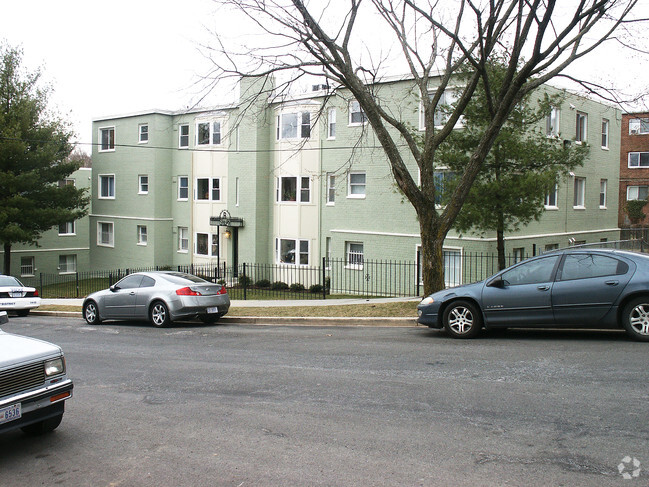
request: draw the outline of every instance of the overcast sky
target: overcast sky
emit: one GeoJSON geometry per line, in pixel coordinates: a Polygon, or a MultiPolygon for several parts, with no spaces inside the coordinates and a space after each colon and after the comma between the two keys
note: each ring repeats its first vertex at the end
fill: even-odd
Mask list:
{"type": "MultiPolygon", "coordinates": [[[[0,39],[24,49],[24,62],[30,69],[43,65],[45,77],[55,89],[53,99],[60,113],[72,122],[83,149],[90,153],[92,119],[156,108],[178,110],[190,105],[196,98],[194,83],[206,69],[207,64],[199,46],[209,40],[208,29],[236,29],[237,24],[221,12],[217,12],[217,5],[210,0],[114,0],[106,3],[89,0],[31,0],[27,2],[3,2],[0,20],[0,39]]],[[[587,72],[590,79],[604,82],[612,81],[625,91],[647,91],[649,66],[646,58],[625,53],[618,47],[609,46],[578,66],[580,72],[587,72]]]]}

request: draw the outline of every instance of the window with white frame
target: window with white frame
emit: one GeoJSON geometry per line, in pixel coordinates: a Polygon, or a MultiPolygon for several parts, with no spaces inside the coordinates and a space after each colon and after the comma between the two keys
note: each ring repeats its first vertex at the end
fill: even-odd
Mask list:
{"type": "Polygon", "coordinates": [[[148,124],[141,124],[138,126],[139,142],[140,143],[147,143],[149,139],[149,137],[148,124]]]}
{"type": "Polygon", "coordinates": [[[97,245],[100,246],[114,247],[114,224],[111,222],[97,222],[97,245]]]}
{"type": "Polygon", "coordinates": [[[196,190],[195,197],[196,200],[200,200],[209,201],[207,200],[217,201],[221,201],[221,182],[220,178],[197,178],[195,186],[196,190]]]}
{"type": "Polygon", "coordinates": [[[646,200],[649,195],[649,186],[627,186],[627,195],[626,197],[627,201],[636,200],[646,200]]]}
{"type": "Polygon", "coordinates": [[[75,223],[76,222],[72,221],[71,222],[67,222],[63,224],[60,224],[59,227],[58,233],[60,236],[69,235],[74,235],[75,233],[75,223]]]}
{"type": "Polygon", "coordinates": [[[366,194],[366,172],[350,172],[348,178],[348,198],[365,198],[366,194]]]}
{"type": "Polygon", "coordinates": [[[178,252],[188,252],[189,246],[189,235],[187,227],[178,227],[178,252]]]}
{"type": "Polygon", "coordinates": [[[442,94],[438,102],[434,115],[434,123],[437,127],[445,125],[449,119],[453,111],[453,105],[458,99],[458,94],[456,90],[452,89],[447,89],[442,94]]]}
{"type": "Polygon", "coordinates": [[[196,145],[200,146],[209,145],[221,145],[222,137],[222,132],[221,134],[222,127],[220,121],[206,121],[202,122],[197,122],[196,127],[196,145]]]}
{"type": "Polygon", "coordinates": [[[328,173],[326,178],[327,182],[327,205],[335,205],[335,174],[328,173]]]}
{"type": "Polygon", "coordinates": [[[364,247],[362,242],[345,242],[345,257],[346,267],[353,269],[362,270],[364,262],[364,247]]]}
{"type": "Polygon", "coordinates": [[[587,114],[583,112],[576,112],[576,134],[575,139],[577,143],[581,143],[587,141],[587,114]]]}
{"type": "Polygon", "coordinates": [[[574,177],[574,194],[573,207],[576,208],[583,209],[585,206],[585,193],[586,179],[581,177],[574,177]]]}
{"type": "MultiPolygon", "coordinates": [[[[462,284],[462,254],[460,249],[443,249],[444,272],[445,286],[448,287],[453,287],[462,284]]],[[[421,257],[421,247],[418,245],[417,252],[417,259],[419,263],[419,272],[420,284],[423,284],[423,266],[421,257]]]]}
{"type": "Polygon", "coordinates": [[[189,180],[187,176],[178,176],[178,200],[188,200],[189,188],[189,180]]]}
{"type": "Polygon", "coordinates": [[[558,186],[556,183],[547,195],[546,194],[544,205],[546,209],[557,209],[558,205],[557,206],[558,196],[558,186]]]}
{"type": "Polygon", "coordinates": [[[31,276],[35,275],[35,258],[32,256],[21,256],[21,260],[20,269],[21,276],[31,276]]]}
{"type": "Polygon", "coordinates": [[[551,107],[549,112],[546,118],[546,135],[549,137],[558,137],[560,128],[560,109],[557,107],[551,107]]]}
{"type": "Polygon", "coordinates": [[[75,179],[71,178],[66,178],[68,179],[59,180],[58,183],[58,187],[61,188],[65,187],[66,186],[76,186],[76,182],[75,179]]]}
{"type": "Polygon", "coordinates": [[[99,129],[100,146],[99,150],[100,152],[111,151],[115,151],[115,127],[106,127],[99,129]]]}
{"type": "Polygon", "coordinates": [[[59,264],[58,269],[60,274],[72,273],[76,272],[77,268],[77,258],[76,254],[70,254],[66,255],[59,255],[59,264]]]}
{"type": "Polygon", "coordinates": [[[115,177],[114,173],[109,175],[99,175],[99,199],[115,199],[115,177]]]}
{"type": "Polygon", "coordinates": [[[456,173],[452,171],[442,169],[434,171],[435,191],[435,205],[438,207],[442,207],[444,200],[445,193],[448,189],[449,185],[456,176],[456,173]]]}
{"type": "Polygon", "coordinates": [[[309,240],[290,239],[277,238],[275,243],[276,249],[276,263],[289,264],[305,266],[309,265],[309,240]]]}
{"type": "Polygon", "coordinates": [[[557,243],[554,243],[550,244],[546,244],[544,248],[544,251],[547,252],[560,249],[559,248],[559,244],[557,243]]]}
{"type": "Polygon", "coordinates": [[[522,248],[513,248],[512,250],[514,262],[515,263],[519,262],[525,259],[525,249],[524,247],[522,248]]]}
{"type": "Polygon", "coordinates": [[[311,114],[307,111],[301,111],[303,112],[282,113],[277,116],[277,129],[276,136],[277,140],[292,139],[305,139],[310,137],[311,131],[311,114]]]}
{"type": "Polygon", "coordinates": [[[648,134],[649,132],[649,118],[634,118],[629,120],[629,135],[648,134]]]}
{"type": "Polygon", "coordinates": [[[604,150],[609,148],[609,120],[607,119],[602,119],[602,125],[601,142],[601,146],[604,150]]]}
{"type": "Polygon", "coordinates": [[[146,246],[147,244],[148,239],[147,226],[143,225],[137,225],[137,244],[139,245],[146,246]]]}
{"type": "Polygon", "coordinates": [[[149,188],[149,182],[148,175],[139,175],[138,178],[138,194],[148,194],[149,188]]]}
{"type": "Polygon", "coordinates": [[[335,139],[336,135],[336,109],[334,108],[329,108],[328,111],[328,130],[327,135],[328,139],[335,139]]]}
{"type": "Polygon", "coordinates": [[[331,267],[331,262],[332,246],[331,237],[326,237],[325,244],[326,269],[330,269],[331,267]]]}
{"type": "Polygon", "coordinates": [[[240,201],[240,192],[239,177],[236,177],[235,180],[235,206],[237,206],[238,208],[240,201]]]}
{"type": "Polygon", "coordinates": [[[311,190],[310,185],[311,185],[309,177],[301,177],[300,180],[301,181],[300,186],[300,202],[305,203],[310,202],[310,198],[311,190]]]}
{"type": "Polygon", "coordinates": [[[364,111],[357,100],[353,100],[349,102],[349,125],[361,125],[367,122],[367,117],[364,111]]]}
{"type": "Polygon", "coordinates": [[[607,205],[607,195],[606,197],[607,189],[607,180],[605,179],[601,179],[600,182],[600,187],[599,206],[601,209],[605,209],[607,205]]]}
{"type": "Polygon", "coordinates": [[[649,152],[630,152],[628,155],[628,168],[634,168],[649,167],[649,152]]]}
{"type": "Polygon", "coordinates": [[[190,128],[189,124],[183,124],[179,125],[179,148],[188,148],[189,146],[189,134],[190,128]]]}
{"type": "Polygon", "coordinates": [[[197,233],[195,240],[196,244],[195,253],[198,255],[216,257],[218,257],[219,248],[218,245],[218,234],[204,233],[197,233]]]}
{"type": "Polygon", "coordinates": [[[311,184],[310,177],[306,176],[298,177],[290,176],[276,177],[276,202],[293,202],[308,203],[310,202],[311,184]],[[298,180],[300,185],[299,196],[299,201],[298,198],[298,180]]]}

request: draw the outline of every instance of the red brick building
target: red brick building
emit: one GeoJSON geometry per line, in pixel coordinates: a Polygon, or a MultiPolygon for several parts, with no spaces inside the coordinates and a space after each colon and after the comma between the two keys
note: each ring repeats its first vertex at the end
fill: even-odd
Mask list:
{"type": "MultiPolygon", "coordinates": [[[[627,215],[625,209],[628,200],[647,199],[649,192],[649,112],[622,114],[620,157],[619,202],[619,213],[618,222],[620,227],[628,227],[632,224],[627,215]]],[[[649,227],[649,205],[643,209],[647,216],[640,224],[644,227],[649,227]]]]}

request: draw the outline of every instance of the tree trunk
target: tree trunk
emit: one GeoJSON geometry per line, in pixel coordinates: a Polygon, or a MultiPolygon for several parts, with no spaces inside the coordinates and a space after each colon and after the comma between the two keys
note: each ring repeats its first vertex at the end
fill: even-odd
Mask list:
{"type": "Polygon", "coordinates": [[[497,238],[497,246],[498,262],[499,270],[502,270],[506,268],[505,250],[504,235],[504,223],[501,215],[500,214],[498,219],[497,238]]]}
{"type": "Polygon", "coordinates": [[[3,273],[6,275],[10,275],[10,258],[11,244],[7,243],[4,243],[4,256],[3,273]]]}
{"type": "Polygon", "coordinates": [[[443,245],[446,234],[436,217],[435,210],[425,209],[419,212],[419,216],[421,239],[421,259],[423,286],[424,296],[445,288],[444,269],[443,245]]]}

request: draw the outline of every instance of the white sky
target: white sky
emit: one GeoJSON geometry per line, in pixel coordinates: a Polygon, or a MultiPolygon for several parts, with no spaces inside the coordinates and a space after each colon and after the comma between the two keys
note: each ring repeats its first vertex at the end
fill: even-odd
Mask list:
{"type": "MultiPolygon", "coordinates": [[[[0,18],[0,41],[24,48],[24,62],[29,69],[44,66],[44,79],[51,83],[55,92],[52,99],[61,114],[71,121],[84,150],[90,152],[92,119],[156,108],[177,110],[192,104],[196,98],[196,88],[191,85],[210,67],[201,53],[200,45],[209,41],[208,28],[236,32],[238,25],[227,13],[218,11],[218,5],[209,0],[113,0],[109,2],[97,2],[93,0],[32,0],[28,2],[3,2],[0,18]]],[[[624,52],[618,46],[602,49],[574,68],[594,81],[612,82],[625,92],[649,91],[649,61],[647,57],[624,52]]],[[[649,14],[649,5],[643,5],[644,10],[649,14]]]]}

